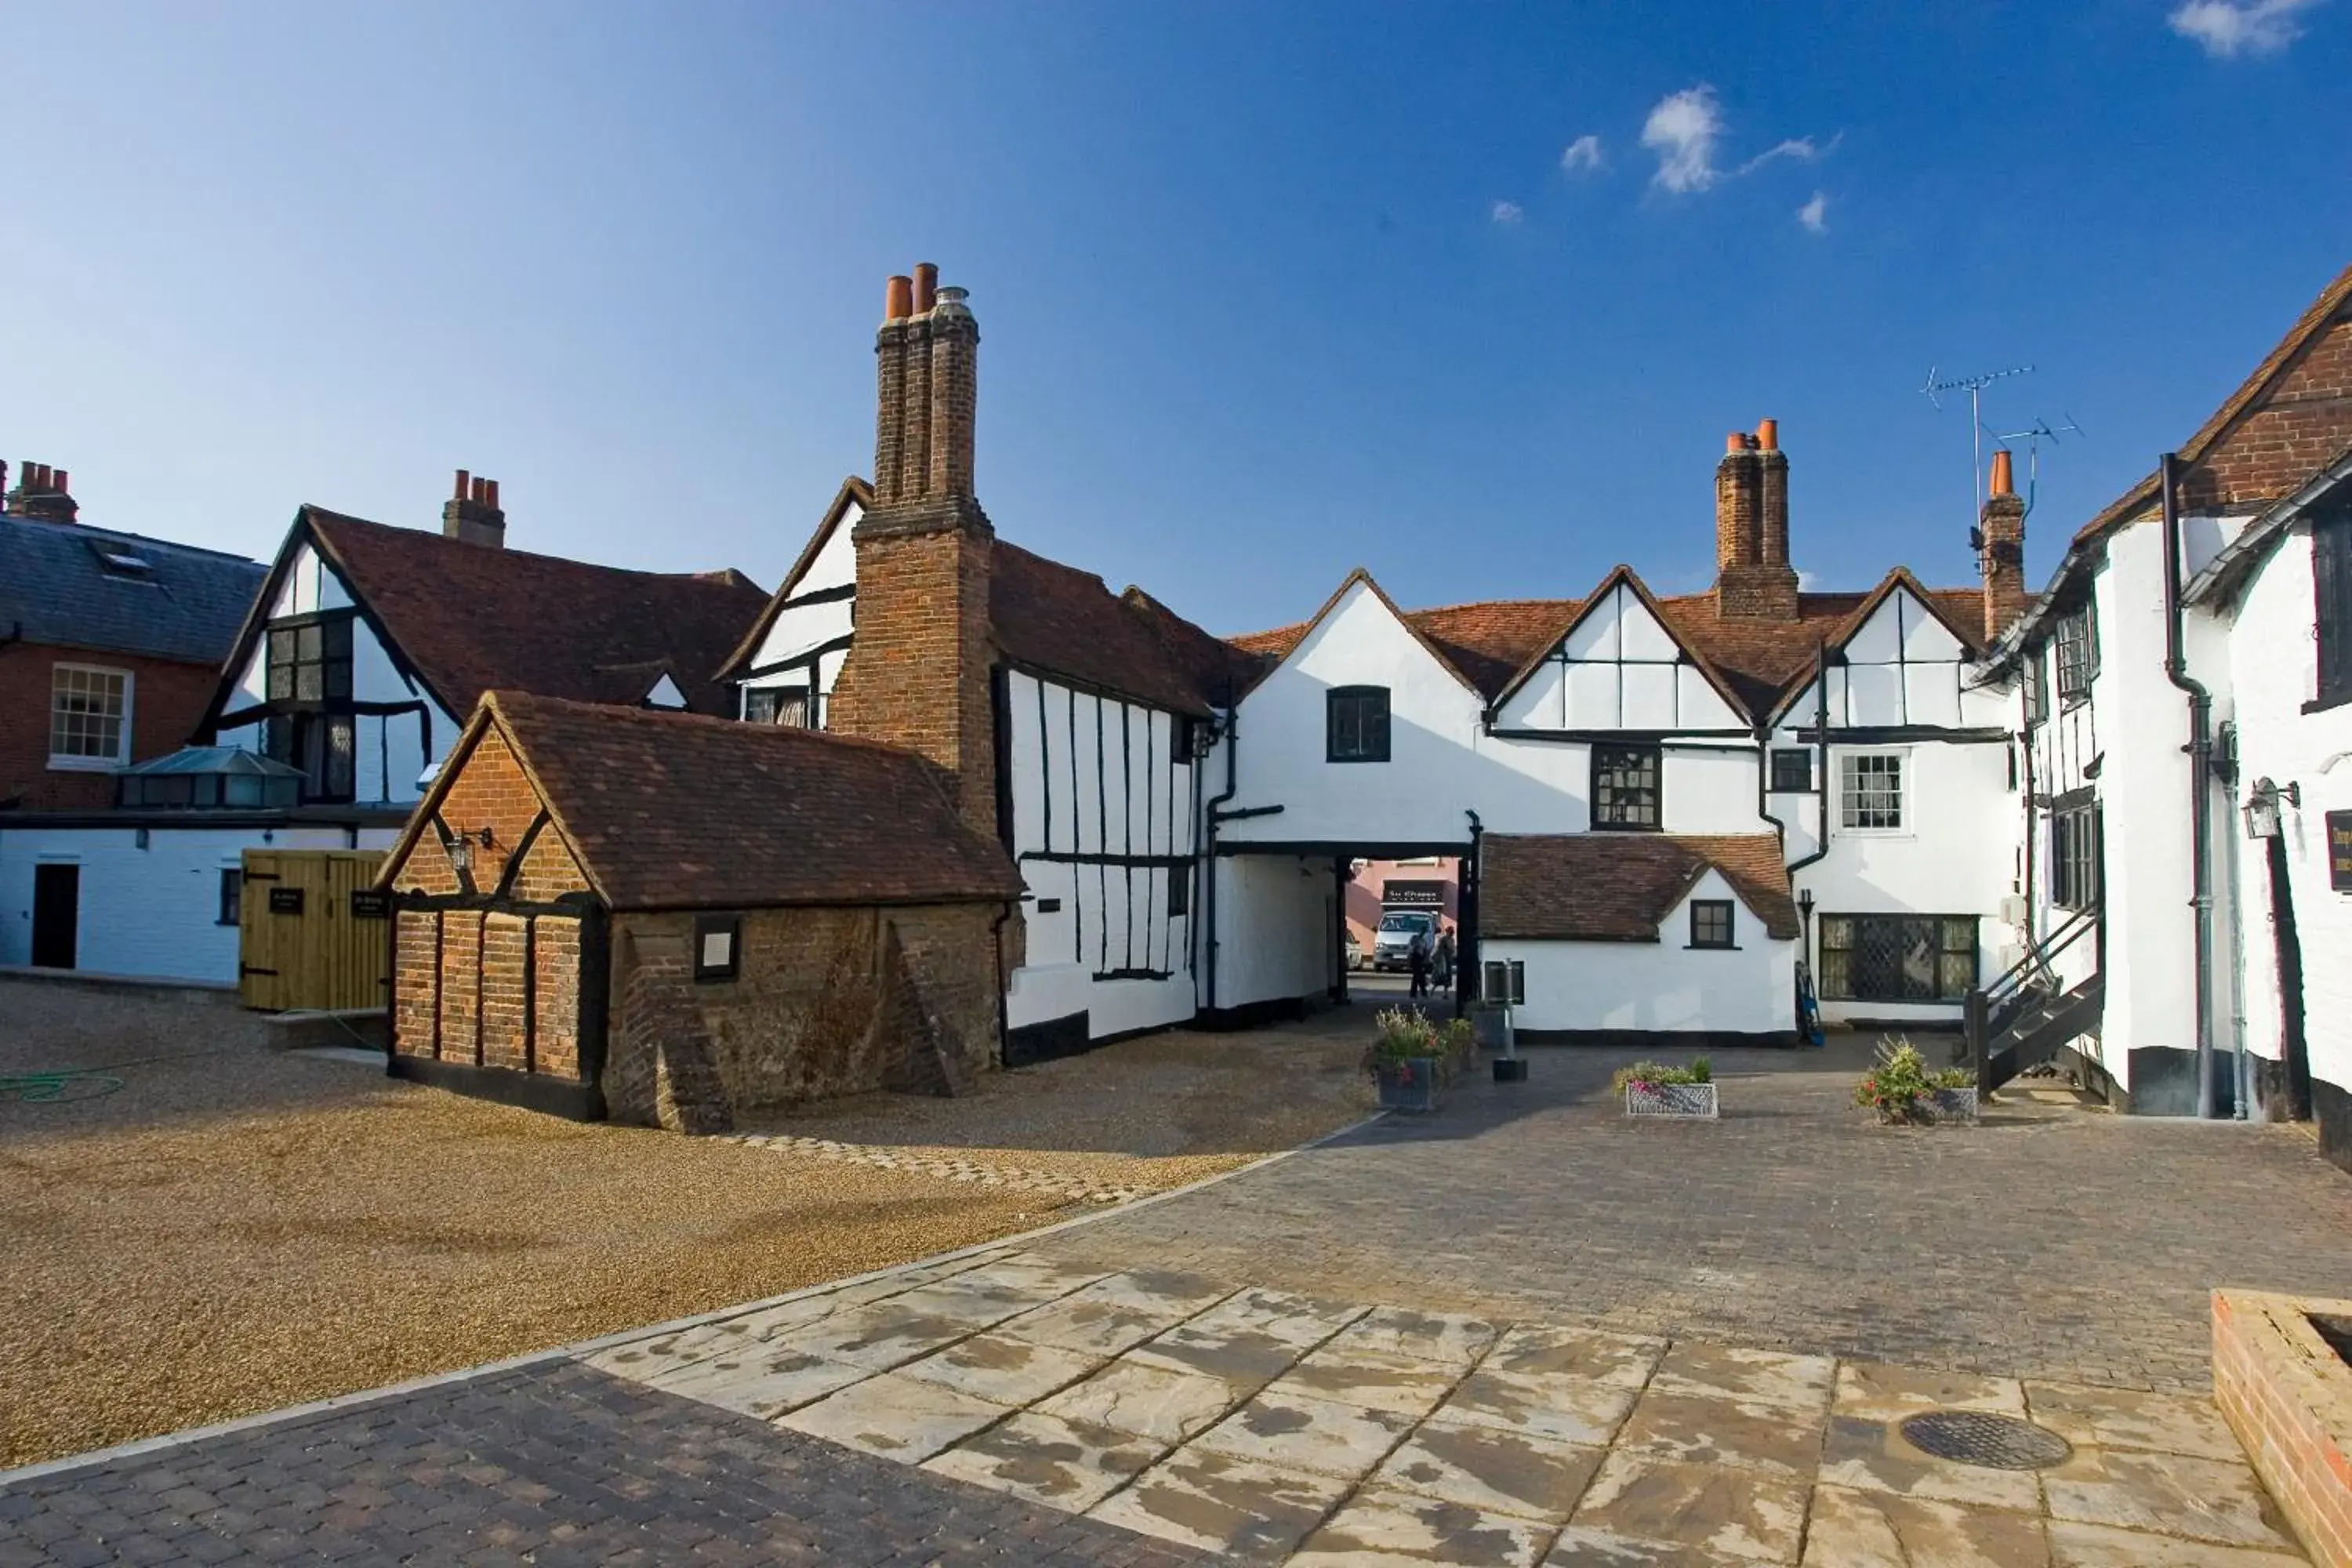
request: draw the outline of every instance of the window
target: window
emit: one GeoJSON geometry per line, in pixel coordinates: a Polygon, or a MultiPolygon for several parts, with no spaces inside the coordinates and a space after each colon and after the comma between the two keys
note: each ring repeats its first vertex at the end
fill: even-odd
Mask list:
{"type": "Polygon", "coordinates": [[[224,868],[219,871],[216,924],[224,926],[236,926],[240,924],[242,873],[239,868],[224,868]]]}
{"type": "Polygon", "coordinates": [[[1825,999],[1884,1002],[1943,1003],[1962,1001],[1977,981],[1978,921],[1975,916],[1844,915],[1823,915],[1820,930],[1820,995],[1825,999]]]}
{"type": "Polygon", "coordinates": [[[1902,796],[1902,757],[1898,754],[1849,754],[1841,757],[1841,825],[1848,830],[1896,830],[1903,826],[1902,796]]]}
{"type": "Polygon", "coordinates": [[[750,722],[806,728],[809,724],[809,700],[807,690],[802,688],[761,688],[745,691],[744,719],[750,722]]]}
{"type": "Polygon", "coordinates": [[[1774,748],[1770,755],[1770,790],[1780,793],[1809,792],[1812,790],[1812,752],[1805,747],[1774,748]]]}
{"type": "Polygon", "coordinates": [[[2060,907],[2077,910],[2097,907],[2102,895],[2102,852],[2103,826],[2101,808],[2095,801],[2087,801],[2057,809],[2050,818],[2049,882],[2051,902],[2060,907]]]}
{"type": "Polygon", "coordinates": [[[1347,687],[1331,689],[1327,697],[1327,760],[1335,763],[1385,763],[1390,760],[1389,689],[1381,687],[1347,687]]]}
{"type": "Polygon", "coordinates": [[[1170,877],[1167,912],[1171,917],[1186,916],[1189,912],[1190,882],[1191,868],[1187,865],[1178,864],[1169,868],[1170,877]]]}
{"type": "Polygon", "coordinates": [[[2352,700],[2352,507],[2315,523],[2312,532],[2315,604],[2315,637],[2318,646],[2317,704],[2330,705],[2352,700]]]}
{"type": "Polygon", "coordinates": [[[351,716],[299,711],[270,717],[265,727],[265,754],[302,771],[301,798],[306,802],[342,803],[354,799],[355,721],[351,716]]]}
{"type": "Polygon", "coordinates": [[[1734,947],[1734,904],[1729,900],[1693,900],[1691,906],[1691,923],[1690,944],[1693,948],[1728,949],[1734,947]]]}
{"type": "Polygon", "coordinates": [[[1196,733],[1196,721],[1181,716],[1171,719],[1171,751],[1170,762],[1173,764],[1184,764],[1193,761],[1199,750],[1199,739],[1196,733]]]}
{"type": "Polygon", "coordinates": [[[1483,964],[1481,999],[1491,1003],[1525,1004],[1525,966],[1523,961],[1487,961],[1483,964]]]}
{"type": "Polygon", "coordinates": [[[696,916],[694,931],[695,949],[695,978],[698,983],[727,982],[738,978],[740,963],[740,916],[731,915],[696,916]]]}
{"type": "Polygon", "coordinates": [[[352,696],[352,660],[353,610],[273,621],[268,628],[266,697],[270,703],[346,701],[352,696]]]}
{"type": "Polygon", "coordinates": [[[2058,619],[2053,647],[2058,696],[2070,705],[2086,698],[2099,668],[2095,618],[2091,606],[2087,604],[2058,619]]]}
{"type": "Polygon", "coordinates": [[[1658,747],[1595,744],[1592,751],[1592,826],[1596,829],[1657,829],[1660,825],[1660,784],[1661,752],[1658,747]]]}
{"type": "Polygon", "coordinates": [[[50,767],[70,769],[109,769],[129,762],[129,715],[133,677],[128,671],[60,663],[53,667],[49,744],[50,767]]]}
{"type": "Polygon", "coordinates": [[[2037,647],[2022,655],[2021,668],[2025,722],[2030,728],[2046,721],[2050,712],[2048,682],[2041,649],[2037,647]]]}

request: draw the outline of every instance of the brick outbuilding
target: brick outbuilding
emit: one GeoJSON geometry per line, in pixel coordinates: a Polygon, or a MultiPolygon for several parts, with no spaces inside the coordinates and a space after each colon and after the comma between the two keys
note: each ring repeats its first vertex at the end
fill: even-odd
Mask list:
{"type": "Polygon", "coordinates": [[[487,694],[387,861],[381,881],[394,901],[391,1073],[578,1117],[716,1132],[746,1110],[882,1087],[950,1093],[995,1063],[1001,1046],[1003,966],[1016,963],[1018,877],[1000,845],[963,822],[940,769],[907,751],[836,734],[506,692],[487,694]]]}

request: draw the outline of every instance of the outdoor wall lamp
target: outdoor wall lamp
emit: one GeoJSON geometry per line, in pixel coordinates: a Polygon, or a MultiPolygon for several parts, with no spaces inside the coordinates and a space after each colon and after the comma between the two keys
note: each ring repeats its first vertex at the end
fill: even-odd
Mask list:
{"type": "Polygon", "coordinates": [[[2247,837],[2253,839],[2265,839],[2278,837],[2280,833],[2280,803],[2283,798],[2288,805],[2300,808],[2299,784],[2291,781],[2282,788],[2267,777],[2255,780],[2242,809],[2247,837]]]}
{"type": "Polygon", "coordinates": [[[470,873],[473,863],[472,847],[477,839],[485,851],[494,847],[494,837],[492,827],[486,826],[476,833],[461,832],[455,835],[447,847],[453,867],[460,875],[470,873]]]}

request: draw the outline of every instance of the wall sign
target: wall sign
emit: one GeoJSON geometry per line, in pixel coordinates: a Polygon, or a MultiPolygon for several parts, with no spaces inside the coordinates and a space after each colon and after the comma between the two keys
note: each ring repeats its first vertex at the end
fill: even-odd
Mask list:
{"type": "Polygon", "coordinates": [[[389,896],[387,892],[374,889],[353,889],[350,896],[350,913],[353,919],[385,919],[389,913],[389,896]]]}
{"type": "Polygon", "coordinates": [[[1444,883],[1434,880],[1407,880],[1391,879],[1384,884],[1381,900],[1385,907],[1442,909],[1444,901],[1444,883]]]}
{"type": "Polygon", "coordinates": [[[304,907],[304,889],[298,888],[274,887],[268,890],[268,907],[271,913],[301,914],[304,907]]]}
{"type": "Polygon", "coordinates": [[[2326,813],[2328,863],[2332,889],[2341,892],[2352,892],[2352,809],[2326,813]]]}

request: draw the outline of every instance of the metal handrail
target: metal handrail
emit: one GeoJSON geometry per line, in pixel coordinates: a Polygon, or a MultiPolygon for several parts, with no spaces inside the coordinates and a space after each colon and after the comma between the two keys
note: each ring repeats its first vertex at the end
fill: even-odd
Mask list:
{"type": "Polygon", "coordinates": [[[2023,988],[2027,974],[2051,977],[2050,962],[2099,925],[2102,907],[2095,905],[2077,910],[2054,931],[2039,941],[2029,938],[2024,956],[1981,991],[1989,1005],[2005,1001],[2023,988]]]}

